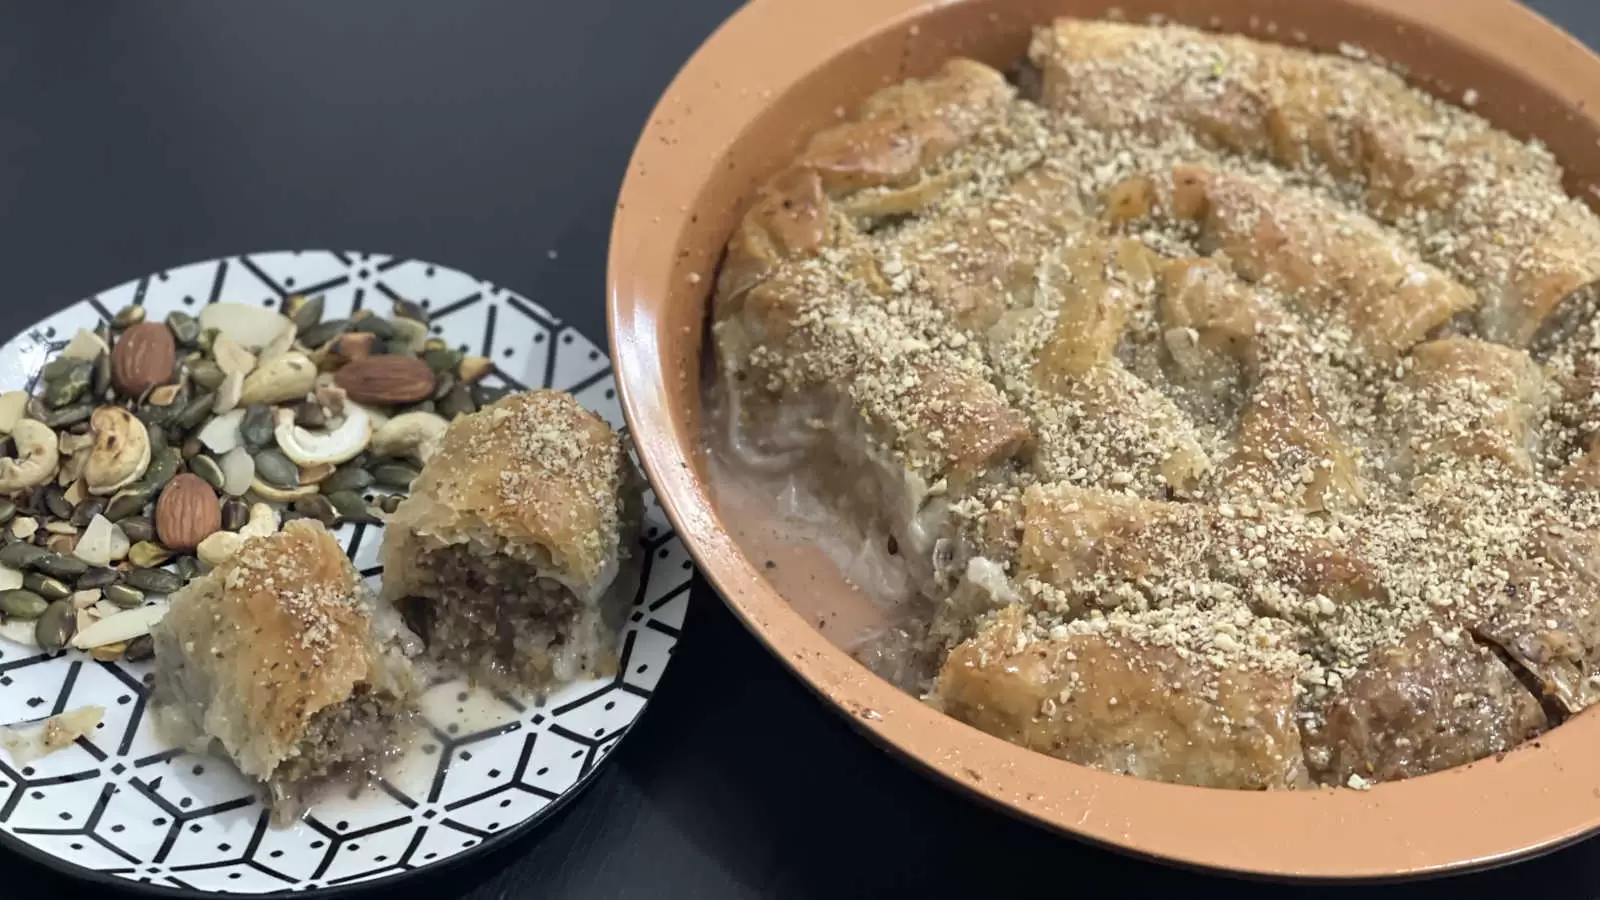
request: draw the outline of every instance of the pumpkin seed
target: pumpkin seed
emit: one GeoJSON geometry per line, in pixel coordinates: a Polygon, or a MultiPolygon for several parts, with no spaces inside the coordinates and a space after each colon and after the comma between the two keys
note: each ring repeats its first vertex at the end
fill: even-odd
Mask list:
{"type": "Polygon", "coordinates": [[[13,569],[33,568],[37,561],[50,554],[41,548],[25,543],[13,543],[0,550],[0,564],[13,569]]]}
{"type": "Polygon", "coordinates": [[[94,403],[83,403],[52,410],[37,418],[51,428],[64,429],[87,422],[93,413],[94,403]]]}
{"type": "Polygon", "coordinates": [[[88,564],[82,560],[76,557],[47,552],[32,564],[34,569],[59,578],[73,580],[87,571],[88,564]]]}
{"type": "Polygon", "coordinates": [[[265,404],[253,404],[247,408],[239,426],[239,433],[244,446],[253,453],[273,443],[275,422],[273,408],[265,404]]]}
{"type": "Polygon", "coordinates": [[[70,366],[55,376],[46,378],[41,396],[45,403],[52,409],[59,409],[74,403],[84,397],[90,388],[93,377],[94,362],[90,360],[68,360],[70,366]]]}
{"type": "Polygon", "coordinates": [[[133,568],[124,573],[124,583],[142,591],[160,594],[169,594],[181,588],[185,580],[176,573],[164,569],[154,568],[133,568]]]}
{"type": "Polygon", "coordinates": [[[193,556],[183,556],[176,559],[174,565],[176,573],[186,582],[195,578],[199,573],[199,561],[193,556]]]}
{"type": "Polygon", "coordinates": [[[380,340],[387,340],[396,336],[396,330],[393,324],[383,317],[373,315],[369,315],[354,323],[353,331],[373,334],[380,340]]]}
{"type": "Polygon", "coordinates": [[[153,639],[148,633],[137,637],[129,641],[122,655],[122,659],[127,662],[143,662],[154,658],[155,652],[153,639]]]}
{"type": "Polygon", "coordinates": [[[429,337],[424,344],[424,352],[430,352],[448,349],[448,344],[442,337],[429,337]]]}
{"type": "Polygon", "coordinates": [[[397,462],[391,462],[378,465],[371,469],[375,483],[384,486],[398,488],[408,488],[420,473],[416,468],[406,464],[397,462]]]}
{"type": "Polygon", "coordinates": [[[175,388],[169,395],[164,393],[158,394],[164,388],[156,388],[138,414],[140,419],[150,426],[163,427],[173,424],[186,411],[189,404],[189,398],[187,390],[181,386],[167,385],[166,388],[175,388]]]}
{"type": "Polygon", "coordinates": [[[59,519],[70,519],[74,511],[73,506],[65,497],[64,489],[58,484],[51,484],[46,487],[44,498],[45,506],[49,513],[59,519]]]}
{"type": "Polygon", "coordinates": [[[180,448],[180,454],[183,459],[187,461],[202,452],[205,446],[203,442],[197,437],[191,437],[185,439],[180,448]]]}
{"type": "Polygon", "coordinates": [[[96,400],[106,397],[107,393],[112,388],[110,357],[109,353],[102,353],[94,360],[94,364],[91,382],[91,389],[96,400]]]}
{"type": "Polygon", "coordinates": [[[143,592],[126,584],[115,583],[105,586],[102,590],[103,598],[122,608],[133,608],[142,605],[146,599],[143,592]]]}
{"type": "Polygon", "coordinates": [[[95,497],[90,497],[81,502],[72,511],[70,520],[73,525],[79,528],[86,528],[92,519],[103,511],[105,504],[103,499],[95,497]]]}
{"type": "Polygon", "coordinates": [[[398,317],[420,322],[427,323],[429,320],[427,311],[417,303],[406,299],[394,299],[393,304],[393,314],[398,317]]]}
{"type": "Polygon", "coordinates": [[[379,500],[379,506],[382,511],[388,514],[392,514],[395,512],[402,501],[402,497],[397,494],[386,494],[379,500]]]}
{"type": "Polygon", "coordinates": [[[217,328],[203,328],[200,333],[197,343],[197,348],[208,354],[212,352],[216,338],[220,332],[217,328]]]}
{"type": "Polygon", "coordinates": [[[465,385],[457,383],[436,404],[438,414],[448,419],[470,414],[476,411],[476,405],[473,400],[471,390],[465,385]]]}
{"type": "Polygon", "coordinates": [[[284,310],[299,331],[303,333],[320,323],[324,310],[324,299],[322,295],[307,298],[302,295],[293,295],[285,300],[284,310]]]}
{"type": "Polygon", "coordinates": [[[313,430],[323,429],[327,423],[327,417],[321,405],[314,401],[304,401],[295,408],[295,423],[302,427],[313,430]]]}
{"type": "Polygon", "coordinates": [[[124,534],[131,542],[135,542],[152,540],[154,536],[154,526],[150,519],[140,516],[130,516],[115,521],[116,525],[122,530],[124,534]]]}
{"type": "Polygon", "coordinates": [[[58,579],[35,572],[29,572],[24,575],[23,588],[49,601],[61,599],[70,596],[74,590],[58,579]]]}
{"type": "Polygon", "coordinates": [[[8,499],[0,499],[0,525],[7,524],[16,513],[17,508],[15,503],[8,499]]]}
{"type": "Polygon", "coordinates": [[[138,483],[140,487],[147,489],[151,497],[158,493],[176,474],[183,460],[181,450],[169,447],[159,454],[153,454],[151,462],[145,474],[138,483]]]}
{"type": "Polygon", "coordinates": [[[125,329],[143,322],[146,317],[146,309],[141,305],[131,304],[124,307],[115,314],[110,322],[115,329],[125,329]]]}
{"type": "Polygon", "coordinates": [[[291,489],[299,486],[299,467],[277,448],[266,448],[252,455],[256,476],[273,486],[286,489],[291,489]]]}
{"type": "Polygon", "coordinates": [[[103,566],[97,566],[90,568],[75,581],[75,589],[80,590],[102,589],[116,582],[120,575],[116,569],[103,566]]]}
{"type": "Polygon", "coordinates": [[[326,525],[333,525],[340,515],[327,496],[320,494],[312,494],[307,496],[296,499],[293,505],[293,510],[304,517],[316,519],[326,525]]]}
{"type": "MultiPolygon", "coordinates": [[[[113,495],[107,504],[104,514],[107,518],[117,521],[139,515],[154,495],[154,491],[137,482],[136,484],[122,490],[113,495]]],[[[133,535],[129,534],[130,539],[134,539],[133,535]]]]}
{"type": "Polygon", "coordinates": [[[510,391],[509,387],[499,386],[491,386],[479,383],[472,386],[472,398],[480,409],[493,403],[507,395],[510,391]]]}
{"type": "Polygon", "coordinates": [[[352,491],[357,492],[364,490],[374,482],[373,475],[360,466],[347,463],[339,467],[320,484],[320,490],[326,494],[352,491]]]}
{"type": "Polygon", "coordinates": [[[406,408],[405,411],[410,412],[436,413],[436,403],[432,400],[426,400],[406,408]]]}
{"type": "Polygon", "coordinates": [[[64,377],[74,369],[86,361],[66,356],[58,356],[41,367],[40,376],[42,382],[52,382],[64,377]]]}
{"type": "Polygon", "coordinates": [[[198,343],[201,330],[198,320],[184,312],[175,310],[167,315],[166,323],[179,347],[195,347],[198,343]]]}
{"type": "Polygon", "coordinates": [[[315,349],[324,345],[349,329],[351,322],[347,319],[335,319],[321,322],[310,327],[300,330],[300,340],[306,347],[315,349]]]}
{"type": "Polygon", "coordinates": [[[225,478],[220,466],[213,458],[203,453],[200,453],[189,459],[188,464],[189,470],[217,490],[221,490],[225,482],[225,478]]]}
{"type": "Polygon", "coordinates": [[[215,405],[215,391],[206,391],[194,396],[175,418],[175,424],[185,431],[190,431],[199,427],[207,421],[215,405]]]}
{"type": "Polygon", "coordinates": [[[25,589],[0,590],[0,609],[7,617],[25,620],[37,620],[50,606],[48,600],[36,593],[25,589]]]}
{"type": "Polygon", "coordinates": [[[205,391],[213,392],[220,386],[226,375],[223,371],[214,361],[207,359],[194,363],[189,370],[191,380],[205,391]]]}
{"type": "Polygon", "coordinates": [[[129,550],[128,559],[134,566],[141,568],[149,568],[161,566],[171,559],[172,555],[171,551],[160,544],[147,540],[142,540],[132,545],[129,550]]]}
{"type": "Polygon", "coordinates": [[[436,375],[455,370],[463,355],[459,351],[448,348],[440,348],[425,351],[422,358],[436,375]]]}
{"type": "Polygon", "coordinates": [[[236,532],[248,522],[249,516],[249,504],[237,498],[232,498],[223,503],[221,510],[221,526],[225,531],[236,532]]]}
{"type": "Polygon", "coordinates": [[[432,400],[440,400],[447,396],[458,384],[458,380],[453,373],[447,371],[437,374],[432,400]]]}
{"type": "Polygon", "coordinates": [[[365,523],[377,523],[377,519],[371,512],[362,496],[354,491],[347,490],[334,492],[326,495],[326,499],[337,512],[340,518],[348,522],[365,523]]]}
{"type": "Polygon", "coordinates": [[[50,604],[38,618],[35,628],[35,641],[41,649],[47,652],[57,652],[65,648],[76,632],[76,609],[70,600],[61,600],[50,604]]]}

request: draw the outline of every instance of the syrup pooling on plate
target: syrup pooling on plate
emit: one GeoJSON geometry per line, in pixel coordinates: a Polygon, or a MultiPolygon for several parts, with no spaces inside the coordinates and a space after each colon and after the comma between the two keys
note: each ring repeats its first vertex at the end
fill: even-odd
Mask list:
{"type": "MultiPolygon", "coordinates": [[[[721,439],[736,467],[805,486],[858,533],[879,534],[886,567],[905,571],[909,591],[878,578],[901,621],[857,652],[903,687],[986,731],[1069,760],[1167,781],[1243,788],[1365,783],[1431,772],[1509,749],[1594,700],[1600,506],[1589,487],[1591,283],[1600,272],[1600,220],[1560,190],[1559,169],[1541,147],[1521,144],[1363,59],[1330,57],[1182,29],[1062,20],[1035,33],[1029,97],[969,60],[874,94],[855,117],[825,131],[764,187],[731,244],[713,308],[721,439]]],[[[850,540],[828,550],[864,572],[850,540]]]]}

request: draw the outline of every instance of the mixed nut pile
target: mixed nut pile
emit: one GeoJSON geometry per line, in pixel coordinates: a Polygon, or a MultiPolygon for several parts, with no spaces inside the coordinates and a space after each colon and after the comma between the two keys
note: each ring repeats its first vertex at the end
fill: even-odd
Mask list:
{"type": "Polygon", "coordinates": [[[323,298],[291,296],[281,311],[225,301],[206,306],[195,316],[173,311],[163,322],[146,321],[143,306],[129,305],[94,331],[80,330],[41,372],[36,391],[0,393],[0,537],[0,636],[54,652],[71,645],[103,660],[147,658],[153,653],[148,631],[166,611],[162,596],[232,556],[247,537],[274,533],[283,517],[311,517],[326,523],[374,522],[396,506],[451,419],[493,401],[506,391],[480,383],[494,368],[485,357],[463,355],[429,333],[427,314],[419,305],[398,299],[389,318],[360,309],[347,319],[324,320],[323,298]]]}

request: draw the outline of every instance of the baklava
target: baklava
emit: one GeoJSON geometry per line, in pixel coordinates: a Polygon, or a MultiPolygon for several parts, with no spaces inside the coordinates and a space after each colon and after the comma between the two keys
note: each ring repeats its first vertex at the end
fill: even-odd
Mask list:
{"type": "Polygon", "coordinates": [[[173,594],[166,617],[152,630],[157,659],[154,701],[160,725],[177,744],[199,749],[218,744],[243,774],[264,784],[277,820],[291,820],[318,787],[335,780],[359,780],[376,774],[380,764],[401,746],[416,689],[399,622],[381,612],[337,541],[315,520],[289,521],[280,533],[246,540],[233,558],[173,594]]]}
{"type": "MultiPolygon", "coordinates": [[[[1594,286],[1600,279],[1600,218],[1565,192],[1551,154],[1421,91],[1358,51],[1325,55],[1179,27],[1063,19],[1038,29],[1015,83],[969,59],[883,90],[821,133],[762,188],[731,241],[713,302],[715,438],[778,491],[808,490],[851,525],[839,534],[877,534],[883,566],[904,568],[913,591],[879,597],[899,618],[886,637],[850,648],[881,673],[955,717],[1026,747],[1087,765],[1157,779],[1241,790],[1353,784],[1417,776],[1507,751],[1600,698],[1600,355],[1594,286]]],[[[859,567],[859,543],[826,548],[859,567]]]]}
{"type": "Polygon", "coordinates": [[[425,643],[430,657],[451,671],[514,693],[538,693],[586,674],[600,674],[614,668],[619,621],[638,581],[640,565],[641,482],[620,435],[566,393],[542,390],[512,395],[452,422],[406,498],[385,525],[383,593],[425,643]]]}

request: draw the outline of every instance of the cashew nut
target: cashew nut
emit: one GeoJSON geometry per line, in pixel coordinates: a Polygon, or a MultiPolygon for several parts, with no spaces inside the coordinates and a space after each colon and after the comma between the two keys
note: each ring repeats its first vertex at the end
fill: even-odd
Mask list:
{"type": "Polygon", "coordinates": [[[30,397],[27,391],[9,391],[0,395],[0,434],[10,434],[20,420],[24,417],[30,397]]]}
{"type": "Polygon", "coordinates": [[[269,504],[257,502],[251,506],[247,523],[239,529],[238,534],[245,538],[264,537],[269,536],[277,532],[278,528],[277,514],[269,504]]]}
{"type": "Polygon", "coordinates": [[[390,419],[374,431],[369,446],[375,455],[395,457],[412,457],[423,463],[432,455],[448,426],[448,421],[435,413],[415,411],[400,414],[390,419]]]}
{"type": "Polygon", "coordinates": [[[17,450],[17,459],[0,459],[0,494],[12,494],[45,482],[54,474],[59,460],[58,439],[54,429],[32,418],[19,420],[11,434],[17,450]]]}
{"type": "Polygon", "coordinates": [[[302,398],[314,388],[317,372],[316,365],[305,353],[288,352],[264,361],[244,379],[238,403],[243,406],[281,403],[302,398]]]}
{"type": "Polygon", "coordinates": [[[346,402],[344,421],[334,430],[323,432],[314,432],[294,424],[293,411],[281,409],[275,432],[276,441],[283,453],[300,466],[310,466],[322,463],[338,464],[352,459],[365,449],[372,434],[371,418],[365,407],[346,402]]]}
{"type": "Polygon", "coordinates": [[[104,340],[92,331],[80,328],[62,351],[61,356],[66,358],[93,361],[109,350],[104,340]]]}
{"type": "Polygon", "coordinates": [[[90,421],[95,443],[83,473],[89,492],[98,495],[111,494],[136,480],[144,474],[151,460],[151,449],[146,425],[123,407],[106,406],[95,410],[90,421]]]}
{"type": "Polygon", "coordinates": [[[214,568],[229,560],[237,553],[245,538],[240,533],[217,531],[203,539],[196,547],[196,554],[201,561],[208,566],[214,568]]]}

